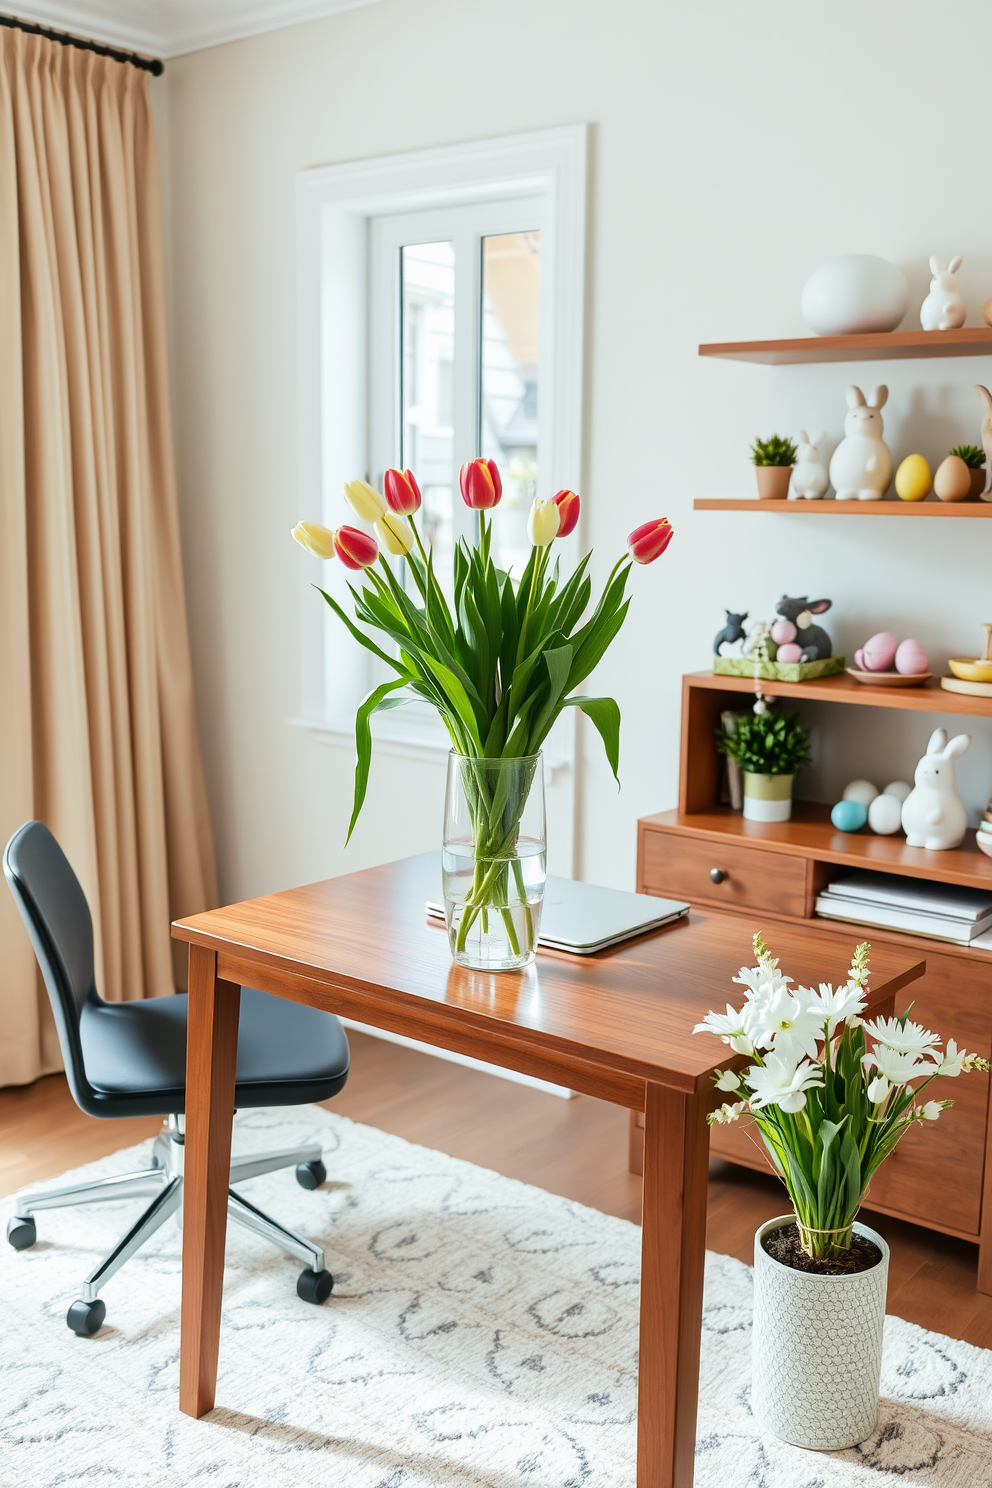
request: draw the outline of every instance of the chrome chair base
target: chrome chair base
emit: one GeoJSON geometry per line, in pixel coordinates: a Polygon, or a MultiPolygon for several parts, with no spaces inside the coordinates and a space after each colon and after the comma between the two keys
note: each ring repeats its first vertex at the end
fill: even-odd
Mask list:
{"type": "MultiPolygon", "coordinates": [[[[154,1141],[150,1168],[80,1184],[21,1194],[7,1229],[8,1242],[18,1251],[31,1247],[37,1238],[34,1214],[46,1210],[151,1195],[151,1202],[110,1253],[91,1272],[67,1315],[67,1326],[82,1337],[92,1335],[103,1322],[107,1311],[99,1295],[106,1284],[171,1215],[181,1224],[183,1196],[184,1118],[170,1115],[163,1131],[154,1141]]],[[[228,1217],[307,1265],[296,1286],[302,1299],[320,1304],[330,1295],[334,1280],[324,1268],[324,1251],[301,1234],[287,1228],[234,1191],[233,1185],[272,1171],[295,1165],[300,1186],[313,1190],[327,1178],[319,1145],[312,1144],[298,1148],[239,1157],[231,1162],[228,1217]]]]}

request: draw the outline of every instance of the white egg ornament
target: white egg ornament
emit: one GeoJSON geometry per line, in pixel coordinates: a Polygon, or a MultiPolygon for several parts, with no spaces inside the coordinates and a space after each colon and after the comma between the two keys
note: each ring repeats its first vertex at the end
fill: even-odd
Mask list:
{"type": "Polygon", "coordinates": [[[918,640],[910,638],[900,643],[895,653],[894,661],[896,671],[903,675],[910,676],[917,676],[927,671],[929,666],[929,659],[926,651],[918,640]]]}
{"type": "Polygon", "coordinates": [[[871,830],[880,835],[892,835],[901,828],[902,802],[896,795],[883,793],[876,796],[868,807],[868,824],[871,830]]]}
{"type": "Polygon", "coordinates": [[[847,785],[842,794],[842,801],[856,801],[867,809],[879,795],[877,788],[869,781],[862,779],[857,779],[847,785]]]}
{"type": "Polygon", "coordinates": [[[911,794],[913,787],[909,782],[898,780],[888,784],[884,789],[883,794],[896,797],[901,803],[911,794]]]}
{"type": "Polygon", "coordinates": [[[895,637],[891,633],[882,632],[871,637],[865,644],[862,650],[864,670],[878,672],[890,671],[893,666],[898,644],[895,637]]]}

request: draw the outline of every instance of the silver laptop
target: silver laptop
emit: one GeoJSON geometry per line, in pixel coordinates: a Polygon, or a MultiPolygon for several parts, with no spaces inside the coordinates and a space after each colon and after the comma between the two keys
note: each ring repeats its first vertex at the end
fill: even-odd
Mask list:
{"type": "MultiPolygon", "coordinates": [[[[661,928],[685,916],[691,907],[688,903],[596,886],[578,881],[548,876],[538,944],[545,947],[583,955],[593,954],[638,935],[661,928]]],[[[440,901],[428,900],[426,907],[429,914],[444,918],[444,908],[440,901]]]]}

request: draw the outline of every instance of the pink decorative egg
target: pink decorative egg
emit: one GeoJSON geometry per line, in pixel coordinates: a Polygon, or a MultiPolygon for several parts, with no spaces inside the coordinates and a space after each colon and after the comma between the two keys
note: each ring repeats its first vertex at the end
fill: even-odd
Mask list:
{"type": "Polygon", "coordinates": [[[892,669],[897,649],[897,641],[891,633],[881,632],[870,638],[863,647],[864,670],[879,672],[888,671],[892,669]]]}
{"type": "Polygon", "coordinates": [[[787,643],[778,647],[776,658],[776,662],[789,663],[798,662],[801,660],[802,650],[798,644],[792,643],[787,643]]]}
{"type": "Polygon", "coordinates": [[[896,671],[904,675],[917,675],[928,670],[929,663],[927,653],[919,641],[915,639],[907,639],[898,646],[894,657],[896,671]]]}
{"type": "Polygon", "coordinates": [[[771,639],[779,645],[787,644],[795,641],[797,634],[796,626],[789,620],[780,617],[773,625],[771,629],[771,639]]]}
{"type": "Polygon", "coordinates": [[[864,662],[864,652],[861,647],[854,652],[854,658],[855,668],[860,671],[866,670],[864,662]]]}

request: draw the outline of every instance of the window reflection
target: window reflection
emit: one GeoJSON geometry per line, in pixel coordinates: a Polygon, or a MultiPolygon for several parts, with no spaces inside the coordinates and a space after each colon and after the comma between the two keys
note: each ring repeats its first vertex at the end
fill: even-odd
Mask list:
{"type": "Polygon", "coordinates": [[[497,461],[503,476],[504,494],[494,528],[494,554],[498,563],[520,575],[530,551],[526,533],[527,515],[536,490],[538,474],[538,386],[540,271],[540,235],[539,231],[488,236],[482,240],[482,313],[480,397],[481,454],[497,461]]]}
{"type": "Polygon", "coordinates": [[[424,540],[433,543],[437,573],[443,583],[450,576],[453,539],[454,430],[453,425],[455,270],[455,250],[451,241],[407,246],[401,250],[402,319],[401,328],[401,465],[414,471],[424,499],[420,522],[424,540]]]}

